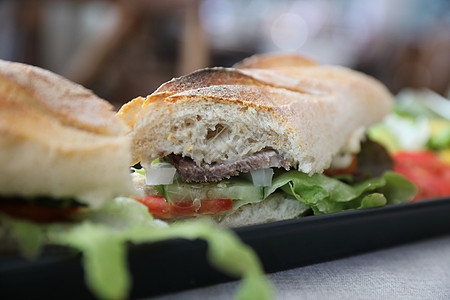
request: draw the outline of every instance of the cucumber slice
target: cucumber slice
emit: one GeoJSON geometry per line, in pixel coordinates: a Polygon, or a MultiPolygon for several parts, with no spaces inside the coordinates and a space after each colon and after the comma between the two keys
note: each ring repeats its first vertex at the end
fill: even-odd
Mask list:
{"type": "Polygon", "coordinates": [[[167,200],[172,202],[193,201],[198,201],[206,199],[226,199],[256,201],[262,200],[264,196],[264,188],[255,186],[250,182],[244,180],[232,178],[234,179],[224,180],[217,183],[188,183],[180,182],[164,186],[164,194],[167,200]]]}

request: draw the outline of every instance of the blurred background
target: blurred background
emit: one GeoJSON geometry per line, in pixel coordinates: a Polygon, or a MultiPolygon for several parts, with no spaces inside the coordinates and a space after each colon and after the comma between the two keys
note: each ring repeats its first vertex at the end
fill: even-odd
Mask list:
{"type": "Polygon", "coordinates": [[[300,53],[325,64],[340,64],[371,74],[386,84],[394,94],[406,87],[430,89],[442,95],[447,95],[450,82],[450,0],[375,0],[371,1],[349,0],[250,0],[246,1],[230,0],[95,0],[91,1],[71,0],[0,0],[0,58],[40,66],[62,75],[89,88],[118,107],[135,97],[148,95],[164,82],[202,67],[213,66],[231,66],[239,60],[256,53],[287,51],[300,53]]]}

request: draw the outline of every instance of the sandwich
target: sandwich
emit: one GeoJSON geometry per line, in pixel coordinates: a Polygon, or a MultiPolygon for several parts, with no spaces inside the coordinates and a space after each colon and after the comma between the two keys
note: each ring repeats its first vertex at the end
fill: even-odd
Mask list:
{"type": "Polygon", "coordinates": [[[86,207],[98,208],[107,201],[117,196],[137,195],[128,172],[131,159],[125,124],[115,116],[112,105],[83,87],[46,70],[28,65],[0,60],[0,212],[43,222],[65,218],[79,208],[86,207]]]}
{"type": "Polygon", "coordinates": [[[26,298],[35,297],[58,298],[62,292],[74,298],[124,299],[130,296],[132,277],[128,265],[127,249],[133,244],[161,241],[175,238],[202,239],[209,243],[208,259],[213,266],[229,275],[243,278],[243,284],[238,293],[260,299],[270,298],[271,290],[263,274],[262,266],[252,249],[242,243],[232,231],[222,230],[208,223],[194,223],[173,227],[152,217],[145,206],[128,197],[141,195],[134,187],[130,170],[131,160],[130,144],[125,123],[118,118],[111,105],[83,87],[46,70],[28,65],[0,60],[0,257],[8,261],[0,271],[0,291],[11,298],[26,298]],[[78,272],[55,274],[51,271],[49,276],[28,276],[27,270],[35,270],[35,264],[28,265],[26,261],[12,264],[8,258],[20,254],[28,258],[38,259],[37,264],[42,265],[38,254],[45,252],[44,270],[55,267],[52,254],[73,259],[73,250],[78,250],[84,270],[83,274],[89,293],[79,287],[78,272]],[[33,284],[23,290],[23,281],[32,280],[33,284]],[[64,288],[54,288],[55,278],[64,288]]]}
{"type": "Polygon", "coordinates": [[[383,119],[392,110],[393,98],[386,87],[372,77],[343,67],[321,65],[297,55],[267,54],[250,57],[230,68],[219,67],[202,69],[165,83],[147,97],[138,97],[127,103],[119,110],[118,116],[128,124],[134,163],[139,163],[136,172],[145,175],[135,182],[148,195],[138,200],[147,205],[154,216],[167,220],[207,217],[224,226],[239,226],[293,218],[312,213],[317,214],[382,205],[409,200],[415,188],[401,176],[388,171],[362,172],[363,176],[348,176],[357,173],[357,157],[367,128],[383,119]],[[390,192],[395,185],[409,187],[392,197],[390,192]]]}

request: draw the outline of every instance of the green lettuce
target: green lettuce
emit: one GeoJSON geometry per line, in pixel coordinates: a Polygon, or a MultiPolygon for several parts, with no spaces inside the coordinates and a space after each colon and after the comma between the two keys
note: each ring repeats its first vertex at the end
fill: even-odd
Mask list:
{"type": "Polygon", "coordinates": [[[37,257],[41,251],[44,244],[44,226],[33,222],[17,219],[4,215],[0,213],[0,227],[2,224],[5,230],[0,230],[0,241],[8,239],[8,235],[12,237],[16,243],[18,249],[23,256],[29,259],[33,259],[37,257]]]}
{"type": "Polygon", "coordinates": [[[321,214],[337,212],[353,209],[357,209],[381,206],[388,204],[402,203],[411,200],[417,191],[416,186],[400,174],[390,171],[385,172],[381,177],[368,179],[357,183],[346,183],[337,179],[320,174],[309,175],[298,171],[291,171],[287,172],[280,172],[275,175],[271,187],[266,188],[265,193],[265,198],[279,189],[289,194],[294,196],[300,201],[310,206],[315,214],[321,214]]]}
{"type": "Polygon", "coordinates": [[[241,242],[237,236],[230,230],[220,229],[206,221],[196,222],[183,222],[169,225],[163,221],[154,220],[144,205],[132,199],[126,198],[116,198],[97,211],[87,210],[78,216],[78,222],[70,224],[64,223],[38,224],[8,217],[0,214],[0,222],[13,232],[20,233],[15,236],[27,256],[37,255],[40,248],[46,244],[68,246],[81,252],[85,275],[86,284],[96,296],[102,299],[125,299],[129,292],[132,280],[126,262],[128,243],[136,244],[160,241],[175,238],[182,238],[191,240],[200,239],[204,240],[208,243],[207,258],[211,264],[219,270],[233,277],[239,277],[243,279],[237,294],[237,299],[272,299],[272,287],[266,278],[260,262],[252,249],[241,242]],[[37,232],[37,238],[33,237],[37,232]]]}

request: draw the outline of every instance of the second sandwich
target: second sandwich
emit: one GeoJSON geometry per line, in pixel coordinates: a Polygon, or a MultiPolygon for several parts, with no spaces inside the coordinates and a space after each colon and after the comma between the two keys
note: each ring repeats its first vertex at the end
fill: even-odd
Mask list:
{"type": "Polygon", "coordinates": [[[145,169],[146,182],[143,186],[150,195],[140,201],[145,202],[154,216],[166,219],[206,215],[212,216],[215,221],[226,226],[252,224],[291,218],[312,212],[316,214],[376,206],[409,200],[415,189],[401,176],[391,172],[376,172],[362,176],[347,176],[357,173],[357,158],[366,129],[379,121],[391,111],[393,98],[386,88],[373,78],[346,68],[334,66],[320,66],[311,61],[295,55],[261,55],[249,58],[231,68],[208,68],[167,82],[147,98],[138,97],[122,107],[118,114],[129,126],[134,160],[145,169]],[[406,186],[404,193],[389,193],[396,184],[406,186]]]}

